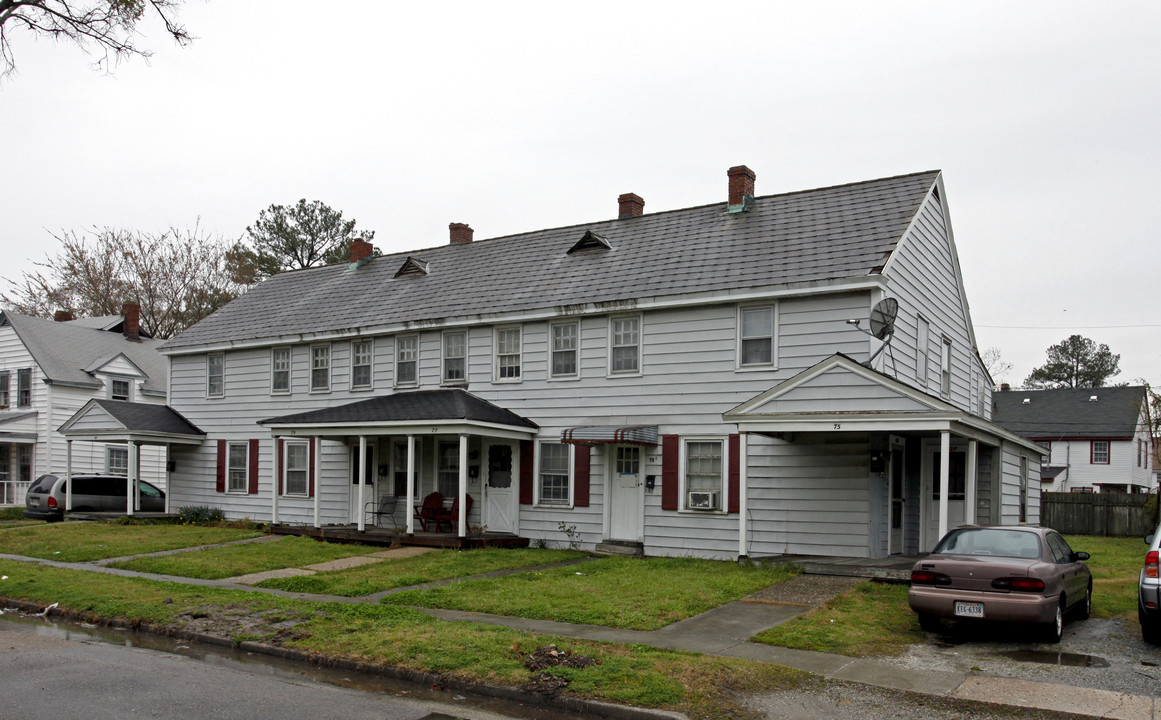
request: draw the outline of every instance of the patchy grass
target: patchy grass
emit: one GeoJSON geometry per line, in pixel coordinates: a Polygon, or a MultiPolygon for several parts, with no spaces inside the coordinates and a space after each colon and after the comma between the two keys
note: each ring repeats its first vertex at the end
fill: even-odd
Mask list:
{"type": "Polygon", "coordinates": [[[1147,548],[1142,538],[1119,538],[1088,536],[1065,536],[1070,546],[1076,551],[1086,551],[1092,556],[1086,563],[1093,575],[1093,616],[1100,618],[1113,618],[1136,619],[1137,599],[1137,582],[1147,548]]]}
{"type": "Polygon", "coordinates": [[[753,641],[793,648],[835,653],[857,657],[901,654],[909,644],[925,641],[925,637],[907,603],[908,585],[894,585],[867,581],[811,612],[765,631],[754,637],[753,641]]]}
{"type": "Polygon", "coordinates": [[[566,695],[679,711],[697,719],[753,717],[738,701],[736,693],[777,691],[816,683],[805,673],[746,660],[708,657],[635,645],[589,642],[539,635],[501,627],[438,621],[410,608],[298,601],[261,594],[72,571],[0,560],[0,596],[46,604],[54,602],[91,620],[117,618],[133,624],[151,623],[158,627],[207,632],[239,642],[248,640],[351,659],[418,670],[434,671],[475,682],[488,682],[535,688],[538,681],[523,663],[536,649],[552,644],[598,661],[586,668],[548,668],[548,675],[567,680],[566,695]]]}
{"type": "Polygon", "coordinates": [[[299,568],[308,565],[352,556],[369,554],[380,551],[380,547],[357,544],[328,543],[309,538],[287,536],[275,541],[219,547],[167,556],[143,558],[110,564],[113,567],[143,572],[204,579],[218,579],[284,568],[299,568]]]}
{"type": "Polygon", "coordinates": [[[273,579],[258,583],[260,587],[279,589],[294,592],[358,597],[396,588],[412,586],[445,579],[463,577],[495,571],[532,567],[585,557],[585,553],[565,550],[531,549],[492,549],[460,550],[441,550],[405,558],[389,559],[382,562],[338,571],[318,573],[314,575],[273,579]]]}
{"type": "Polygon", "coordinates": [[[194,526],[162,525],[122,525],[104,522],[82,522],[78,523],[58,523],[8,529],[0,534],[0,553],[5,553],[66,562],[81,562],[223,542],[259,536],[259,531],[194,526]]]}
{"type": "Polygon", "coordinates": [[[23,516],[23,507],[4,507],[0,509],[0,522],[7,521],[22,521],[27,520],[30,522],[44,522],[42,521],[35,521],[29,520],[23,516]]]}
{"type": "Polygon", "coordinates": [[[383,603],[453,609],[576,623],[597,624],[636,630],[652,630],[701,613],[792,577],[797,571],[786,567],[747,567],[727,562],[689,559],[608,557],[578,565],[489,579],[475,580],[422,590],[407,591],[384,597],[383,603]]]}

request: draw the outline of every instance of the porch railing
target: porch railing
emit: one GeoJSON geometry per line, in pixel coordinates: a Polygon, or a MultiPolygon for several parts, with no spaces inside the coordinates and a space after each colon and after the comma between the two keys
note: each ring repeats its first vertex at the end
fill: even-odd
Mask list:
{"type": "Polygon", "coordinates": [[[23,506],[25,503],[25,496],[31,484],[31,481],[22,481],[10,480],[0,477],[0,506],[23,506]]]}

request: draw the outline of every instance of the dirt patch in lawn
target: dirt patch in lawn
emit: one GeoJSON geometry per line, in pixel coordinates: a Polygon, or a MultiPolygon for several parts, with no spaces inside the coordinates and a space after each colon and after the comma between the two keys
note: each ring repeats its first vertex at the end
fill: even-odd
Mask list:
{"type": "Polygon", "coordinates": [[[803,574],[768,587],[743,599],[742,602],[811,607],[817,607],[844,593],[865,580],[861,578],[821,575],[809,575],[803,574]]]}
{"type": "Polygon", "coordinates": [[[218,637],[231,638],[237,643],[246,640],[259,640],[272,645],[280,645],[283,641],[304,639],[310,634],[295,628],[307,619],[282,609],[270,609],[256,610],[247,604],[217,605],[212,604],[195,607],[176,616],[176,623],[186,631],[218,637]]]}

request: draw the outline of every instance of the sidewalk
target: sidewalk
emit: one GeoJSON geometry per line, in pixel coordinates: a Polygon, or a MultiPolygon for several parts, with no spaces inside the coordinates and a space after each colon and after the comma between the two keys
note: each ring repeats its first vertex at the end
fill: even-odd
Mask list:
{"type": "MultiPolygon", "coordinates": [[[[750,642],[749,637],[808,611],[823,596],[815,596],[806,604],[736,601],[654,631],[640,631],[458,611],[422,608],[416,609],[443,620],[485,623],[538,633],[598,641],[643,644],[661,648],[748,659],[803,670],[828,679],[859,683],[890,689],[1026,709],[1034,709],[1116,720],[1161,720],[1161,697],[1131,695],[1101,690],[958,672],[909,669],[871,659],[860,659],[819,652],[790,649],[750,642]]],[[[206,580],[157,575],[104,567],[125,557],[89,563],[67,563],[1,554],[0,559],[34,563],[62,568],[205,586],[245,590],[307,600],[351,604],[377,604],[385,592],[359,598],[297,593],[254,587],[236,579],[206,580]]],[[[526,568],[446,581],[439,584],[527,571],[526,568]]]]}

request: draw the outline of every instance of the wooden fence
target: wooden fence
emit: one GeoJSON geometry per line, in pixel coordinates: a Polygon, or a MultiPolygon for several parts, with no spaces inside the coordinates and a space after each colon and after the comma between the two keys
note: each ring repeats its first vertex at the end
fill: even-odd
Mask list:
{"type": "Polygon", "coordinates": [[[1052,528],[1064,534],[1072,534],[1121,537],[1142,537],[1155,531],[1151,510],[1145,507],[1147,500],[1157,495],[1109,493],[1042,493],[1041,498],[1041,525],[1052,528]]]}

